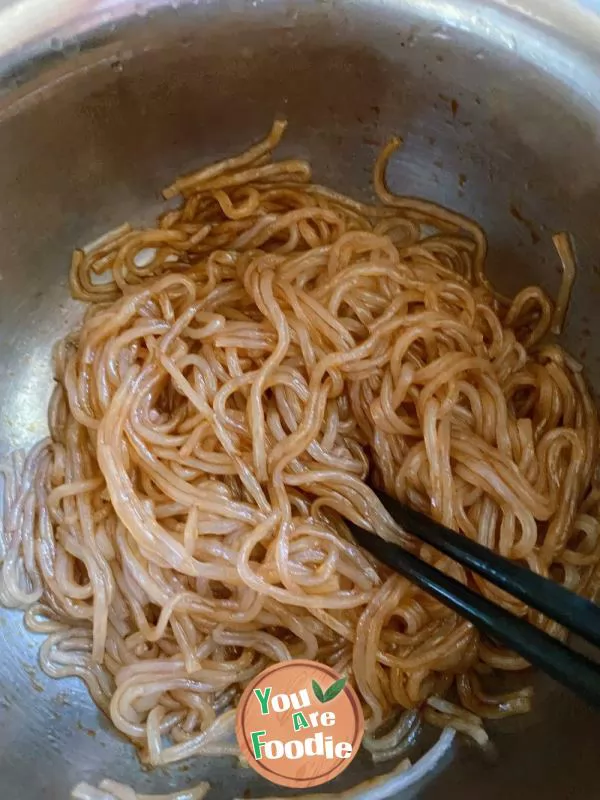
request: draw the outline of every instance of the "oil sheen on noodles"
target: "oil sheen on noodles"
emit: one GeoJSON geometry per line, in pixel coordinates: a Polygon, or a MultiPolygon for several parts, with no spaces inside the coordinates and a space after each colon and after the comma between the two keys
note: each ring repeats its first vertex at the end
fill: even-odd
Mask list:
{"type": "Polygon", "coordinates": [[[557,237],[568,286],[557,309],[539,287],[526,288],[510,301],[494,292],[484,274],[486,239],[477,224],[430,202],[393,195],[385,185],[386,164],[400,143],[395,138],[383,150],[373,173],[379,203],[368,206],[312,182],[310,165],[302,160],[271,161],[286,124],[277,121],[266,139],[237,156],[179,178],[164,194],[181,202],[146,230],[123,226],[72,258],[72,294],[88,304],[82,326],[55,347],[56,384],[49,408],[50,436],[25,456],[15,453],[5,470],[0,599],[5,606],[26,608],[27,627],[47,635],[41,650],[41,666],[52,676],[77,675],[86,682],[95,701],[152,765],[168,764],[196,754],[237,753],[231,735],[237,698],[245,683],[270,663],[296,657],[321,660],[350,677],[364,703],[368,746],[378,760],[398,754],[423,721],[456,727],[484,741],[481,719],[527,711],[531,701],[527,686],[498,697],[490,687],[496,671],[521,671],[527,664],[479,635],[473,627],[403,579],[386,571],[353,544],[342,515],[390,539],[400,539],[420,555],[509,609],[560,637],[557,626],[398,530],[364,481],[368,474],[388,491],[468,536],[585,595],[595,594],[600,554],[597,414],[578,365],[550,337],[563,318],[574,268],[567,237],[557,237]]]}

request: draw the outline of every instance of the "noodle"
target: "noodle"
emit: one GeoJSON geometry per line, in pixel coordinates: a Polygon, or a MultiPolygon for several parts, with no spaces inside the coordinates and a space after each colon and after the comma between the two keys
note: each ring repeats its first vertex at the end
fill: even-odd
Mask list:
{"type": "Polygon", "coordinates": [[[72,800],[203,800],[210,788],[209,784],[205,782],[199,784],[191,789],[181,790],[172,793],[160,795],[150,795],[138,793],[128,786],[106,778],[100,782],[97,788],[83,782],[74,787],[71,793],[72,800]]]}
{"type": "Polygon", "coordinates": [[[573,285],[575,279],[576,267],[575,256],[571,238],[567,233],[562,232],[553,236],[553,242],[560,258],[563,272],[561,285],[558,296],[553,318],[552,329],[553,333],[558,334],[562,332],[573,285]]]}
{"type": "MultiPolygon", "coordinates": [[[[567,306],[563,291],[557,309],[538,287],[525,288],[511,302],[494,292],[483,272],[486,240],[476,223],[427,201],[394,196],[385,184],[386,164],[400,140],[385,147],[374,169],[379,205],[362,204],[312,182],[308,162],[270,160],[286,126],[278,121],[267,138],[244,153],[179,179],[163,193],[182,200],[149,230],[122,226],[72,257],[71,293],[88,304],[82,325],[54,348],[55,388],[49,408],[49,435],[26,456],[15,454],[4,467],[0,602],[26,609],[26,626],[47,636],[39,660],[51,676],[76,675],[85,681],[95,701],[152,765],[163,765],[197,754],[235,754],[234,708],[243,686],[270,663],[293,658],[318,659],[350,677],[364,704],[368,746],[378,760],[400,754],[423,720],[453,726],[484,742],[481,718],[525,712],[531,703],[529,688],[496,697],[485,685],[489,671],[522,671],[524,660],[482,638],[470,624],[360,550],[352,541],[344,517],[399,542],[506,608],[560,637],[556,625],[398,529],[365,481],[370,480],[441,522],[586,596],[597,590],[600,555],[600,490],[596,473],[598,434],[597,414],[577,363],[547,337],[567,306]]],[[[563,256],[566,292],[573,282],[568,259],[563,256]]]]}

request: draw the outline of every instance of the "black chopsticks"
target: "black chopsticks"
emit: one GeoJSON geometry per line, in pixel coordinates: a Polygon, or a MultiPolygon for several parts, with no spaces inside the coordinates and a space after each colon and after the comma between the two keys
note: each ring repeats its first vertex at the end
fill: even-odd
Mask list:
{"type": "Polygon", "coordinates": [[[596,645],[600,647],[600,607],[586,599],[543,577],[499,555],[493,551],[435,522],[425,515],[382,493],[376,492],[381,502],[400,525],[423,541],[485,578],[495,585],[558,622],[565,627],[596,645]]]}
{"type": "MultiPolygon", "coordinates": [[[[404,576],[468,620],[484,633],[518,653],[531,663],[579,695],[589,703],[600,708],[600,667],[585,656],[576,652],[523,619],[517,617],[396,544],[388,542],[350,522],[349,526],[358,544],[388,566],[404,576]]],[[[600,645],[600,609],[589,601],[452,531],[388,496],[377,492],[382,503],[404,529],[485,578],[490,582],[530,605],[590,642],[600,645]]]]}

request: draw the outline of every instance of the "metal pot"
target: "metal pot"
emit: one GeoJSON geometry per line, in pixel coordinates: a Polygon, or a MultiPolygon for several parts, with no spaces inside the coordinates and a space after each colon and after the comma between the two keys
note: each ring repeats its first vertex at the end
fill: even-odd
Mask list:
{"type": "MultiPolygon", "coordinates": [[[[389,182],[396,191],[432,198],[479,220],[490,234],[489,274],[508,293],[531,281],[556,292],[560,266],[551,244],[551,232],[568,229],[574,236],[580,264],[565,335],[567,346],[585,365],[590,382],[600,388],[600,319],[595,311],[600,294],[600,13],[600,9],[566,0],[443,0],[203,0],[202,4],[159,0],[6,0],[0,4],[0,439],[0,454],[31,443],[45,433],[45,413],[51,385],[50,347],[78,319],[81,310],[69,299],[66,283],[70,251],[120,222],[150,220],[159,208],[159,192],[175,175],[241,147],[264,132],[277,113],[291,121],[283,151],[310,155],[320,181],[359,195],[370,195],[370,170],[376,151],[392,131],[404,137],[405,146],[392,165],[389,182]]],[[[20,614],[5,612],[0,618],[0,791],[3,800],[66,799],[74,783],[108,776],[134,783],[141,791],[163,791],[207,775],[215,787],[212,798],[272,794],[266,783],[228,761],[196,761],[170,771],[142,772],[131,748],[113,731],[76,680],[54,681],[43,677],[35,660],[40,641],[24,632],[20,614]]],[[[533,714],[489,726],[495,749],[490,755],[458,742],[436,774],[401,796],[468,800],[543,797],[547,800],[586,799],[598,794],[596,748],[600,719],[550,682],[539,679],[533,714]]],[[[351,785],[377,773],[368,759],[361,757],[331,790],[351,785]]]]}

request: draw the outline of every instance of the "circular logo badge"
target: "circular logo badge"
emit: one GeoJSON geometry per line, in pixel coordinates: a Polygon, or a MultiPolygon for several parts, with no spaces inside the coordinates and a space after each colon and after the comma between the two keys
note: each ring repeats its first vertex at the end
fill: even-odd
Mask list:
{"type": "Polygon", "coordinates": [[[364,718],[357,695],[345,677],[340,677],[328,666],[310,660],[295,660],[277,664],[267,669],[250,682],[243,694],[238,707],[236,733],[242,753],[252,768],[275,784],[296,788],[307,788],[330,781],[348,766],[358,751],[364,733],[364,718]]]}

